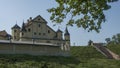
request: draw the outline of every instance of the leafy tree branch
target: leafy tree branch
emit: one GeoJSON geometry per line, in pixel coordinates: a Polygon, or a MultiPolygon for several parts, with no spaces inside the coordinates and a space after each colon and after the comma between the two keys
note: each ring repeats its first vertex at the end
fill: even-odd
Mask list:
{"type": "Polygon", "coordinates": [[[112,6],[108,4],[114,2],[119,1],[117,0],[56,0],[56,1],[59,5],[56,7],[55,7],[48,9],[48,12],[52,13],[51,14],[50,20],[52,20],[52,22],[58,23],[62,23],[64,20],[65,19],[68,17],[69,17],[69,19],[67,23],[67,25],[73,26],[74,24],[79,28],[81,27],[88,31],[88,32],[94,30],[97,32],[99,32],[101,28],[101,24],[106,21],[106,20],[105,16],[104,11],[109,10],[111,7],[112,6]]]}

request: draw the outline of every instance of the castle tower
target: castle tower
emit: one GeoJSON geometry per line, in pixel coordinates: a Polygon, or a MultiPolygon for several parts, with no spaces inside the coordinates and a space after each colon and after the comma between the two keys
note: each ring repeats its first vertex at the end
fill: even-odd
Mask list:
{"type": "Polygon", "coordinates": [[[66,41],[70,41],[70,35],[68,31],[67,27],[66,27],[64,36],[66,41]]]}
{"type": "Polygon", "coordinates": [[[65,51],[70,51],[70,35],[66,26],[64,37],[65,41],[65,43],[64,47],[65,51]]]}
{"type": "Polygon", "coordinates": [[[16,41],[18,41],[20,38],[20,30],[21,28],[16,24],[11,28],[12,30],[12,39],[16,41]]]}
{"type": "Polygon", "coordinates": [[[25,41],[24,37],[26,37],[26,31],[27,31],[25,27],[25,23],[23,22],[20,34],[20,41],[25,41]]]}

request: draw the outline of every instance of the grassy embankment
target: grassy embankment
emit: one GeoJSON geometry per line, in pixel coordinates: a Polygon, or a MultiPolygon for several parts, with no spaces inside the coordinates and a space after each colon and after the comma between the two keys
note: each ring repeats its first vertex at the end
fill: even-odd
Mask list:
{"type": "MultiPolygon", "coordinates": [[[[115,60],[111,59],[106,59],[106,57],[105,57],[100,53],[93,48],[94,47],[88,46],[72,46],[71,49],[71,57],[60,57],[50,56],[52,57],[48,56],[39,56],[23,55],[0,55],[0,68],[97,68],[95,67],[100,68],[119,68],[120,66],[120,61],[115,60]]],[[[117,49],[118,50],[119,50],[118,47],[116,47],[117,49]]],[[[112,47],[113,46],[109,47],[112,48],[112,47]]],[[[115,51],[117,52],[119,51],[117,51],[115,51]]]]}

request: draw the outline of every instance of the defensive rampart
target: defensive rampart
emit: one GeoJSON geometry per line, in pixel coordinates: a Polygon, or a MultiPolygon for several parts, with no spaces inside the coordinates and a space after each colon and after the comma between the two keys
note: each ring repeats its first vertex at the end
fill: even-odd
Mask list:
{"type": "Polygon", "coordinates": [[[61,50],[61,46],[53,45],[54,44],[43,43],[39,43],[25,42],[16,42],[4,41],[0,41],[0,54],[23,54],[38,55],[53,56],[69,56],[69,52],[67,51],[65,51],[61,50]]]}

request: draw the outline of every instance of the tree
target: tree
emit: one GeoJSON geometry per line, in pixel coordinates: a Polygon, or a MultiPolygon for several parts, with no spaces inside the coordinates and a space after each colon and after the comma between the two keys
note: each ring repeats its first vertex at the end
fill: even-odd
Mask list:
{"type": "Polygon", "coordinates": [[[120,33],[117,34],[112,36],[112,38],[106,38],[105,41],[109,44],[120,44],[120,33]]]}
{"type": "Polygon", "coordinates": [[[113,35],[112,40],[115,45],[117,43],[117,39],[116,35],[113,35]]]}
{"type": "Polygon", "coordinates": [[[93,41],[91,40],[88,41],[88,46],[91,46],[93,43],[93,41]]]}
{"type": "Polygon", "coordinates": [[[105,40],[107,43],[108,45],[111,41],[111,39],[110,38],[106,38],[105,40]]]}
{"type": "Polygon", "coordinates": [[[104,11],[110,9],[111,7],[112,6],[108,4],[114,2],[119,1],[117,0],[56,0],[56,1],[58,4],[58,6],[54,8],[55,7],[48,9],[49,10],[47,11],[51,13],[51,17],[49,18],[53,21],[51,22],[59,23],[63,22],[65,18],[69,17],[69,19],[67,23],[67,25],[73,26],[74,24],[78,26],[76,27],[81,27],[87,30],[88,31],[96,30],[94,31],[99,32],[101,28],[101,23],[105,22],[106,20],[105,16],[104,11]]]}
{"type": "Polygon", "coordinates": [[[115,36],[117,36],[117,41],[120,45],[120,33],[119,33],[115,36]]]}

